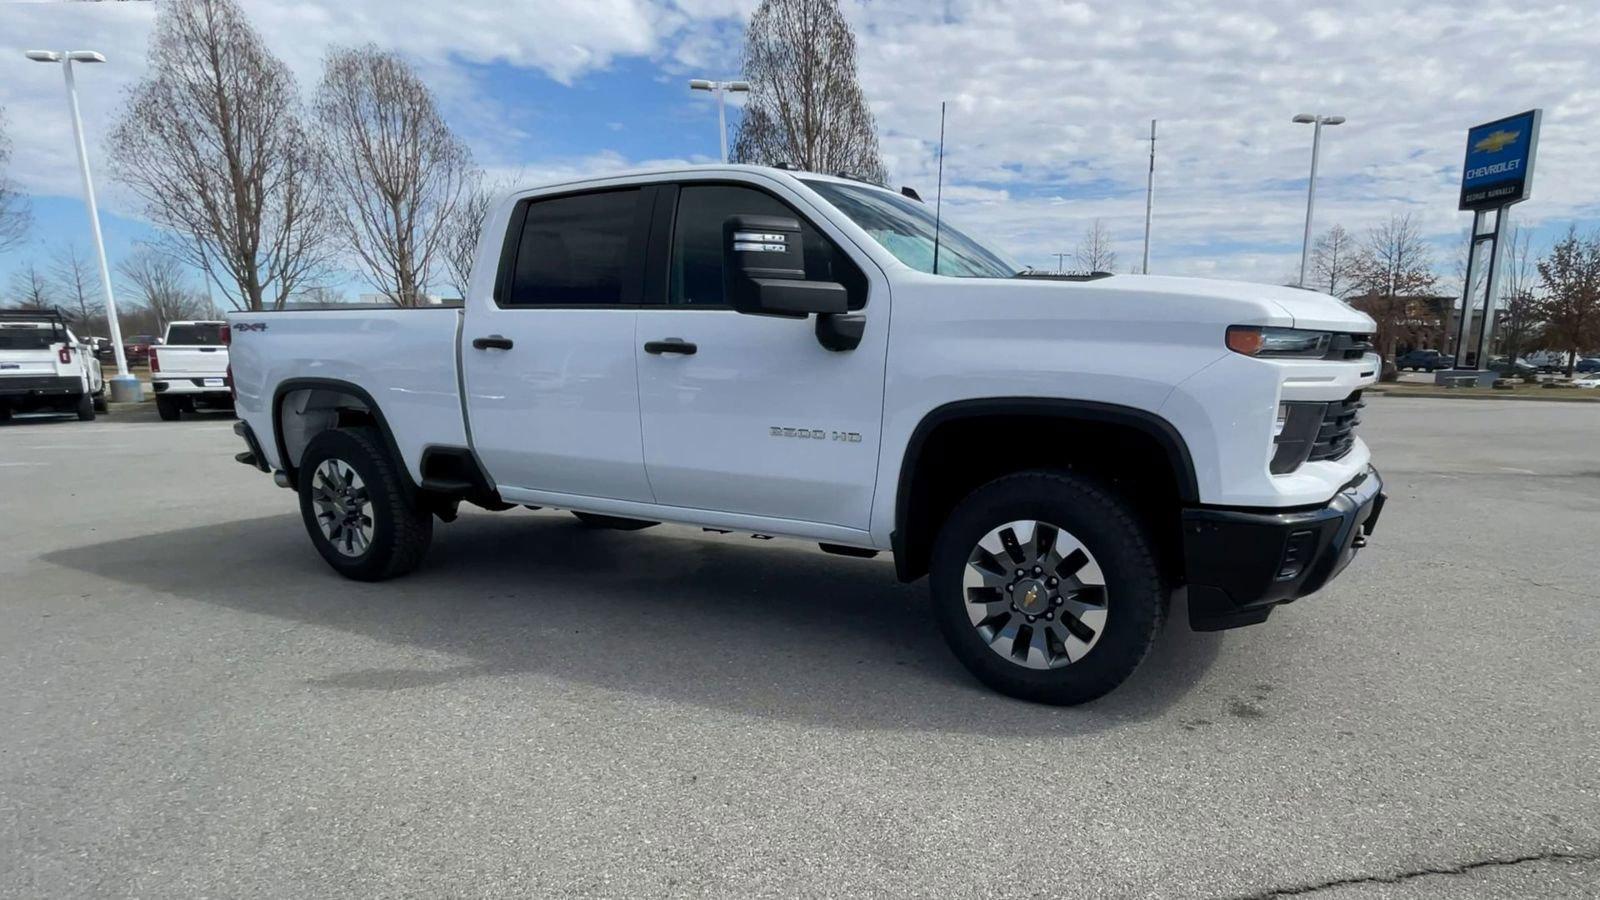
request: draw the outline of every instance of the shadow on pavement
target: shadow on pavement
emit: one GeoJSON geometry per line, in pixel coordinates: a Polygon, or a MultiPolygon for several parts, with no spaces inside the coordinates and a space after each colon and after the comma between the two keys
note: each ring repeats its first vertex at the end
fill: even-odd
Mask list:
{"type": "Polygon", "coordinates": [[[44,557],[50,563],[191,600],[459,657],[453,666],[348,671],[307,680],[314,689],[381,692],[427,688],[463,679],[532,673],[613,690],[751,715],[840,728],[933,730],[1001,734],[1070,734],[1096,731],[1156,716],[1189,691],[1212,666],[1224,637],[1188,631],[1181,600],[1174,603],[1171,622],[1139,671],[1116,692],[1086,707],[1060,709],[1017,702],[990,692],[970,677],[949,653],[926,610],[926,585],[896,583],[891,562],[827,556],[808,546],[725,536],[700,540],[681,530],[623,533],[584,529],[562,513],[471,515],[436,529],[434,546],[416,574],[380,585],[340,580],[318,557],[294,514],[154,534],[60,551],[44,557]]]}

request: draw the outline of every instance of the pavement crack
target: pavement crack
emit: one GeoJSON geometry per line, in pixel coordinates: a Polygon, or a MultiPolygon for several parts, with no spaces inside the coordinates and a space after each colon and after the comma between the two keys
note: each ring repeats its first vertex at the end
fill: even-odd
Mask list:
{"type": "Polygon", "coordinates": [[[1553,850],[1513,857],[1498,857],[1472,861],[1445,867],[1427,867],[1396,873],[1366,876],[1354,876],[1267,890],[1256,893],[1237,895],[1232,900],[1271,900],[1275,898],[1306,895],[1342,887],[1370,884],[1379,885],[1390,885],[1432,876],[1459,876],[1483,869],[1518,866],[1529,863],[1552,861],[1600,862],[1600,850],[1578,851],[1565,851],[1553,850]]]}

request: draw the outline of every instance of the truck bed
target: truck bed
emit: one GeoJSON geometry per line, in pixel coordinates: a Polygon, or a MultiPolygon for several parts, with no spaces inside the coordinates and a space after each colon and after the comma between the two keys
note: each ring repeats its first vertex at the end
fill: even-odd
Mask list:
{"type": "MultiPolygon", "coordinates": [[[[428,444],[467,445],[457,365],[460,308],[431,306],[415,308],[301,310],[233,313],[229,317],[232,333],[230,350],[238,414],[258,435],[276,435],[273,416],[278,401],[304,404],[317,384],[367,392],[379,407],[413,478],[420,479],[419,463],[428,444]]],[[[283,468],[279,447],[265,438],[263,451],[271,468],[283,468]]]]}

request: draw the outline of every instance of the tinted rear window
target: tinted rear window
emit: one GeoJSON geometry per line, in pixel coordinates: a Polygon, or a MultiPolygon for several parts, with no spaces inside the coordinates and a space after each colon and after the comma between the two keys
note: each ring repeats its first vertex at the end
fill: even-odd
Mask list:
{"type": "Polygon", "coordinates": [[[221,346],[221,325],[208,323],[197,323],[199,324],[172,325],[167,333],[166,345],[188,345],[221,346]]]}
{"type": "Polygon", "coordinates": [[[61,338],[59,332],[51,328],[38,328],[31,325],[25,326],[0,326],[0,350],[32,350],[49,349],[52,343],[58,342],[61,338]]]}
{"type": "Polygon", "coordinates": [[[636,231],[641,192],[636,188],[531,201],[528,207],[517,253],[511,289],[503,301],[510,305],[585,305],[624,303],[628,279],[633,279],[633,295],[638,293],[637,273],[642,261],[629,252],[636,231]]]}

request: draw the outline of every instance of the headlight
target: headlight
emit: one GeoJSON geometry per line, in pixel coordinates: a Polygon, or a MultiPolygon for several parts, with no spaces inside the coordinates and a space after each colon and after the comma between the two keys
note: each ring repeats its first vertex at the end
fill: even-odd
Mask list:
{"type": "Polygon", "coordinates": [[[1229,349],[1247,356],[1279,358],[1321,358],[1327,353],[1332,337],[1332,332],[1276,327],[1230,326],[1226,334],[1226,344],[1229,349]]]}

